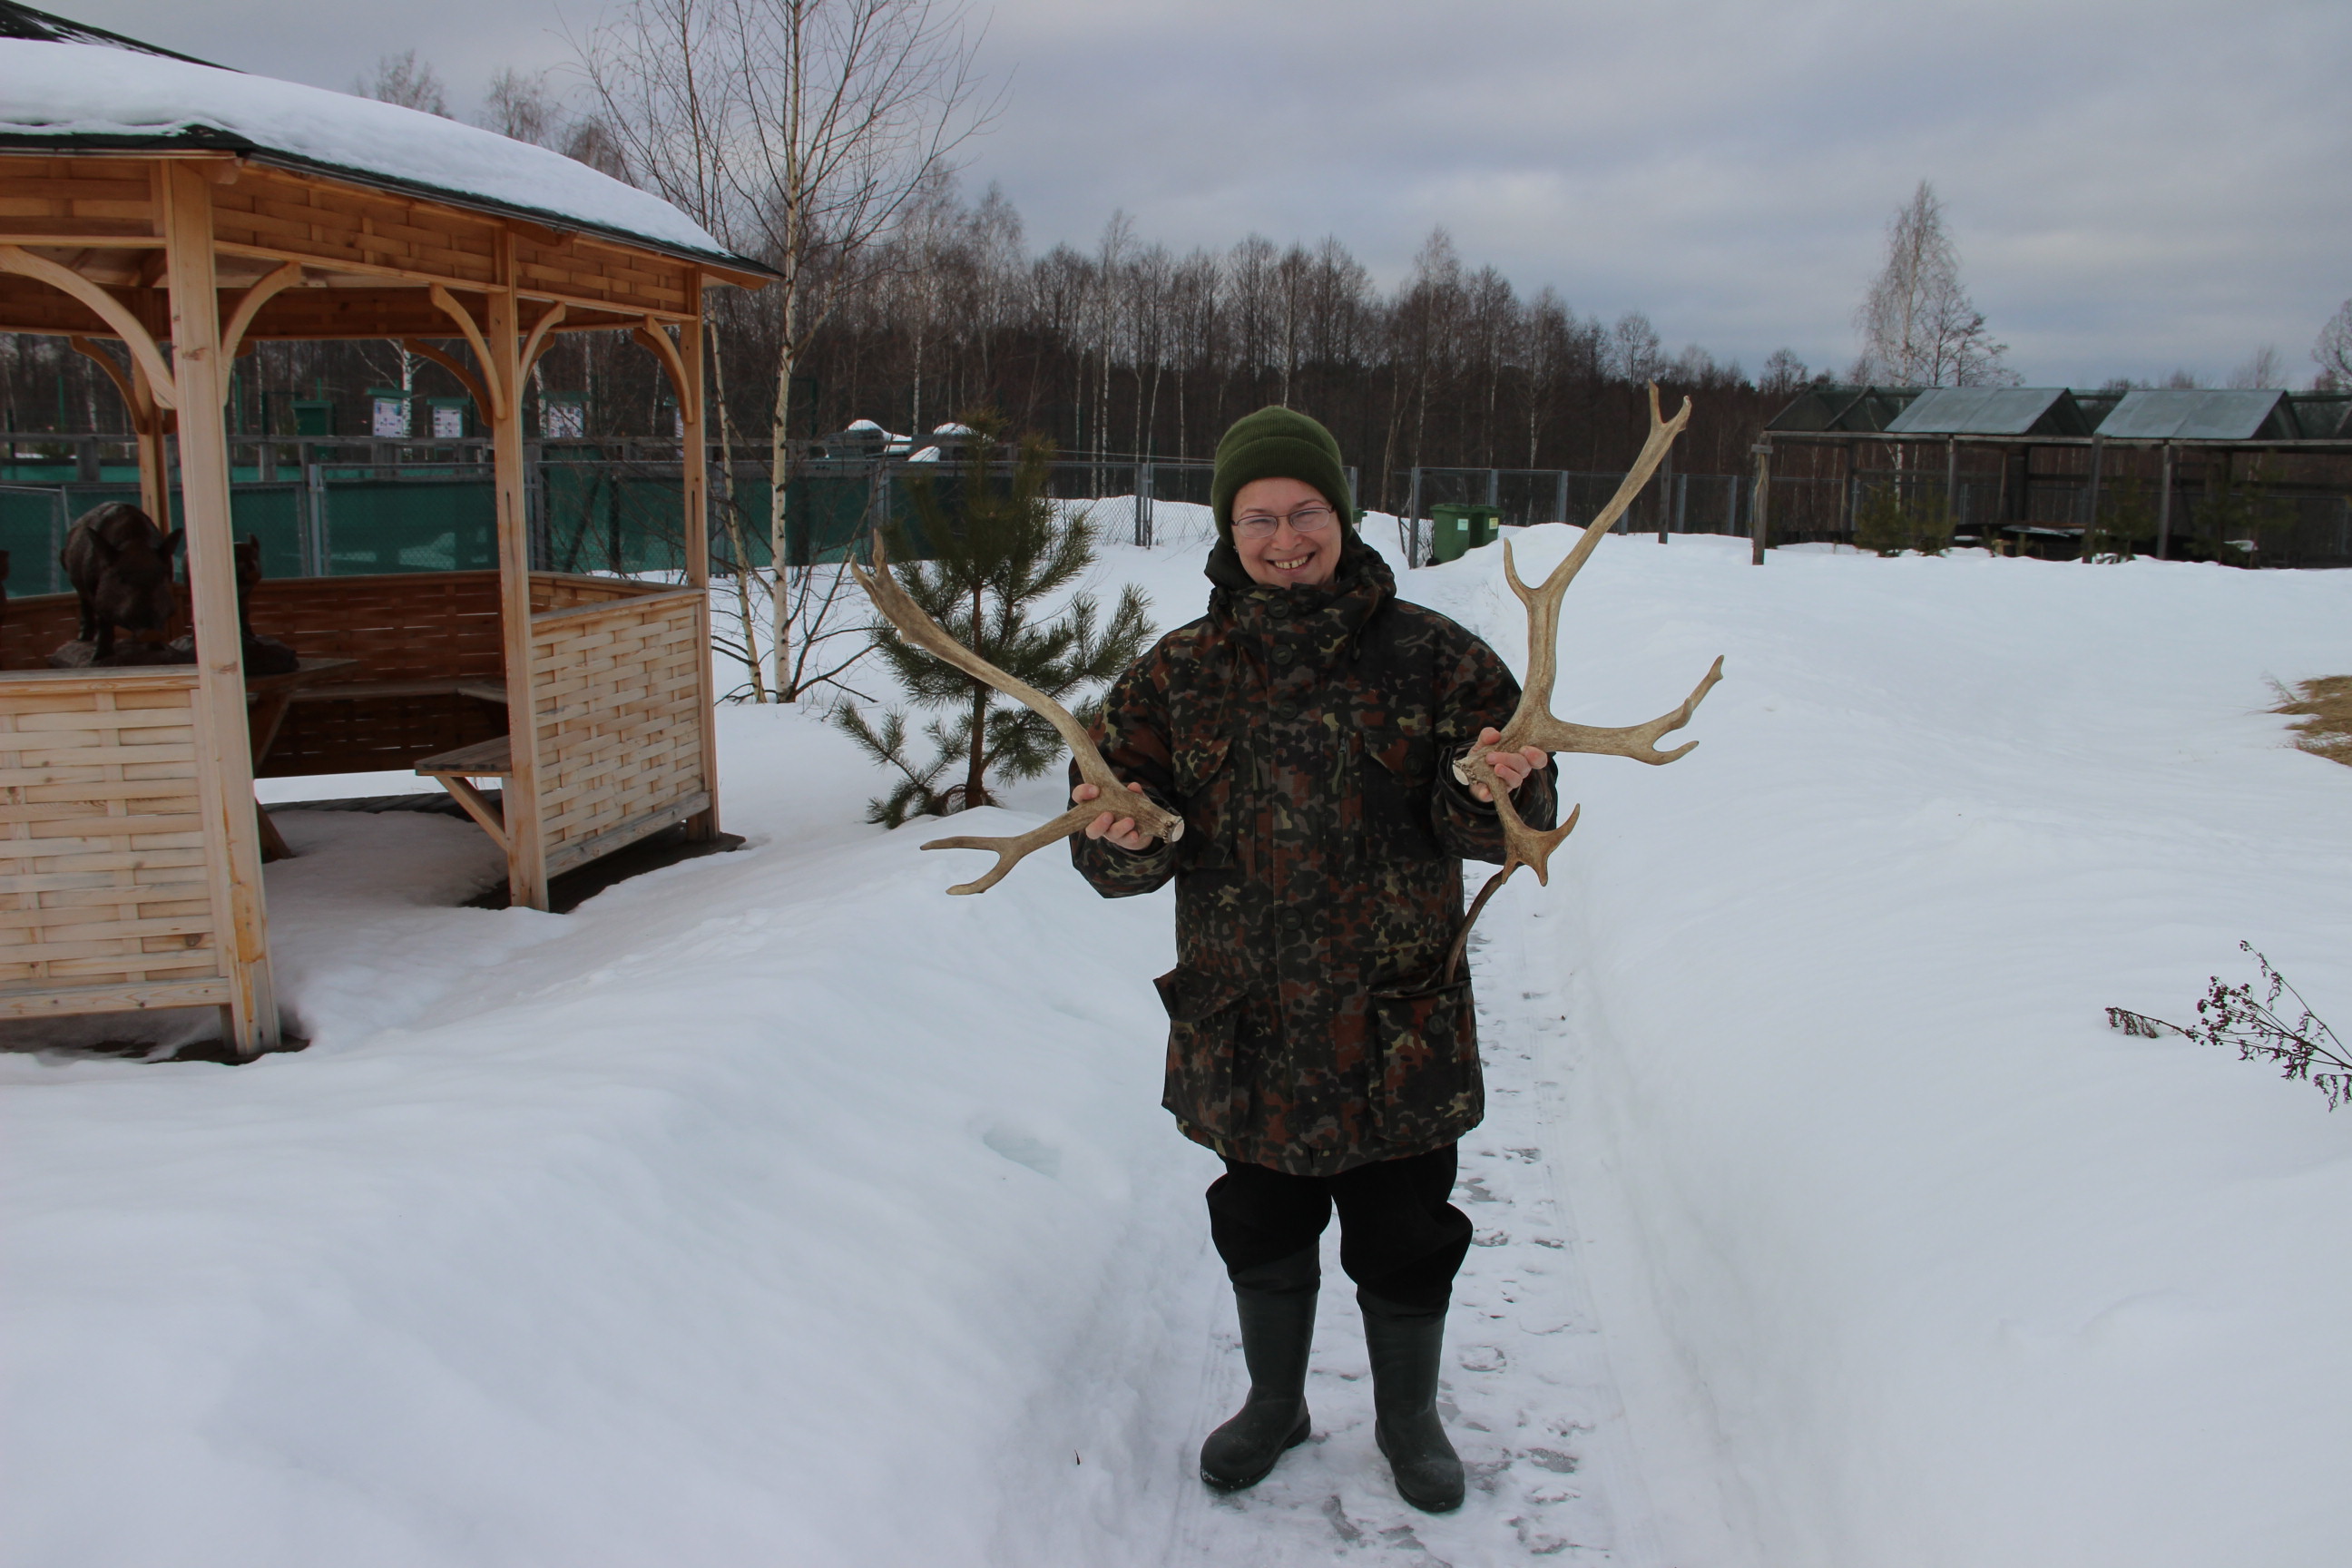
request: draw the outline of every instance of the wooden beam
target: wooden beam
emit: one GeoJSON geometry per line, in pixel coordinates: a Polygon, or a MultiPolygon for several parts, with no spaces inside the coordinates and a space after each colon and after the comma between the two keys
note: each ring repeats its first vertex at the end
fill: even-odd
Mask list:
{"type": "MultiPolygon", "coordinates": [[[[480,327],[446,289],[436,284],[428,292],[433,303],[458,325],[476,353],[481,367],[481,384],[489,398],[489,415],[494,426],[509,420],[510,396],[517,384],[507,381],[505,374],[515,357],[515,343],[501,344],[501,353],[495,358],[480,327]]],[[[513,331],[515,298],[510,290],[492,294],[489,299],[493,324],[499,320],[499,306],[502,300],[506,305],[509,337],[513,331]]]]}
{"type": "Polygon", "coordinates": [[[165,407],[177,407],[179,400],[176,382],[155,341],[133,315],[103,289],[58,264],[13,245],[0,245],[0,270],[47,283],[88,306],[121,337],[147,374],[157,403],[165,407]]]}
{"type": "MultiPolygon", "coordinates": [[[[510,768],[501,803],[508,857],[510,903],[542,910],[549,908],[540,789],[539,717],[534,698],[530,542],[525,495],[523,441],[518,398],[504,397],[493,421],[493,447],[505,678],[508,693],[510,768]]],[[[521,375],[520,297],[510,286],[488,296],[488,341],[462,318],[483,359],[485,382],[509,389],[520,388],[521,375]]],[[[502,232],[498,241],[498,265],[502,277],[513,278],[514,239],[502,232]]]]}
{"type": "Polygon", "coordinates": [[[220,942],[233,987],[225,1011],[231,1049],[248,1057],[278,1044],[279,1026],[271,972],[244,689],[224,406],[228,367],[221,339],[211,226],[212,184],[200,166],[167,162],[158,173],[170,264],[172,338],[180,369],[181,470],[193,628],[197,652],[197,730],[201,808],[206,819],[207,867],[220,922],[220,942]]]}
{"type": "MultiPolygon", "coordinates": [[[[719,825],[714,685],[709,658],[709,526],[708,502],[709,445],[704,428],[705,324],[699,318],[685,326],[680,341],[680,405],[684,419],[682,515],[688,585],[699,591],[696,623],[698,647],[705,655],[696,660],[698,692],[695,719],[698,729],[702,787],[710,804],[688,819],[687,833],[691,841],[709,841],[719,834],[719,825]]],[[[703,297],[698,274],[692,292],[698,304],[703,297]]]]}
{"type": "Polygon", "coordinates": [[[227,357],[238,357],[246,333],[258,311],[276,294],[301,280],[304,269],[302,264],[289,261],[280,266],[247,288],[223,333],[224,352],[227,357]]]}

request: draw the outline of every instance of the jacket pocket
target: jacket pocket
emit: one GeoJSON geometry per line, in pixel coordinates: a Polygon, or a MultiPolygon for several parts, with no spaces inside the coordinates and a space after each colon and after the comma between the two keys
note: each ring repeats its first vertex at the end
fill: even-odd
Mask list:
{"type": "Polygon", "coordinates": [[[1223,1140],[1233,1136],[1238,1120],[1234,1090],[1237,1036],[1246,1011],[1241,988],[1192,968],[1181,965],[1153,981],[1171,1020],[1162,1105],[1186,1124],[1223,1140]]]}
{"type": "Polygon", "coordinates": [[[1211,732],[1186,738],[1173,748],[1171,773],[1177,806],[1185,818],[1187,831],[1178,846],[1179,867],[1187,871],[1210,870],[1231,867],[1234,858],[1227,839],[1227,820],[1234,787],[1231,766],[1232,738],[1223,732],[1211,732]]]}
{"type": "Polygon", "coordinates": [[[1361,768],[1366,843],[1375,854],[1423,858],[1444,853],[1431,829],[1432,797],[1438,752],[1435,740],[1425,728],[1376,727],[1361,731],[1361,749],[1368,764],[1361,768]]]}
{"type": "Polygon", "coordinates": [[[1372,991],[1370,1011],[1375,1055],[1369,1089],[1374,1125],[1385,1142],[1400,1146],[1426,1146],[1451,1141],[1475,1126],[1483,1117],[1483,1078],[1476,1046],[1474,1002],[1467,976],[1449,984],[1425,987],[1389,987],[1372,991]]]}

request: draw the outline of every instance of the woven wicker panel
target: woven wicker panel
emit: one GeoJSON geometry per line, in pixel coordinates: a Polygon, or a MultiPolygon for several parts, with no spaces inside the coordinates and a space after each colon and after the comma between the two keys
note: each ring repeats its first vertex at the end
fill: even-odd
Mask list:
{"type": "Polygon", "coordinates": [[[223,980],[206,864],[208,840],[200,803],[193,669],[0,680],[0,1013],[19,1014],[37,994],[223,980]]]}
{"type": "Polygon", "coordinates": [[[630,579],[554,573],[532,573],[530,602],[535,614],[593,604],[602,604],[670,591],[672,585],[636,582],[630,579]]]}
{"type": "Polygon", "coordinates": [[[697,661],[707,657],[706,603],[699,594],[674,594],[539,618],[534,624],[532,695],[538,724],[539,797],[549,874],[620,846],[616,834],[709,788],[702,769],[702,726],[709,720],[701,704],[697,661]]]}

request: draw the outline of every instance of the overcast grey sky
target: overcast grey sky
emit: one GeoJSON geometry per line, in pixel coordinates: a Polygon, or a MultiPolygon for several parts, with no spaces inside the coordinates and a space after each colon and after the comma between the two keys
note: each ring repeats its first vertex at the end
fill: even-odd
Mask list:
{"type": "MultiPolygon", "coordinates": [[[[1817,367],[1843,368],[1856,350],[1851,310],[1878,259],[1885,219],[1925,176],[1943,196],[1969,287],[2029,384],[2085,384],[2187,368],[2217,378],[2268,343],[2305,384],[2313,339],[2352,287],[2352,5],[2341,0],[1981,0],[1969,5],[1888,0],[1001,0],[983,18],[982,68],[1009,87],[1004,114],[970,153],[968,182],[1000,181],[1025,217],[1032,245],[1091,244],[1113,209],[1127,209],[1144,240],[1224,247],[1254,229],[1281,241],[1338,234],[1386,285],[1402,276],[1433,225],[1449,228],[1466,260],[1496,264],[1527,293],[1549,283],[1585,312],[1647,311],[1672,349],[1693,341],[1750,369],[1784,343],[1817,367]]],[[[469,113],[495,69],[557,66],[570,57],[561,29],[593,25],[603,0],[49,0],[47,8],[238,68],[344,89],[383,54],[415,47],[469,113]]]]}

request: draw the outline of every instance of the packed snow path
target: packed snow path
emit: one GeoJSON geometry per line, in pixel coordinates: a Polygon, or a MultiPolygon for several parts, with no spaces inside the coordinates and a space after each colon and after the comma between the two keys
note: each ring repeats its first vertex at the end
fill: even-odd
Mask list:
{"type": "Polygon", "coordinates": [[[1659,1562],[1645,1495],[1601,1330],[1579,1276],[1580,1238],[1570,1206],[1566,1172],[1546,1147],[1566,1132],[1562,1110],[1575,1056],[1560,952],[1549,934],[1565,925],[1516,884],[1491,907],[1473,950],[1490,1093],[1487,1121],[1464,1143],[1455,1199],[1476,1226],[1450,1319],[1441,1407],[1472,1479],[1465,1506],[1451,1516],[1426,1515],[1401,1500],[1372,1440],[1370,1384],[1352,1285],[1337,1266],[1338,1223],[1325,1235],[1325,1277],[1307,1394],[1315,1432],[1255,1489],[1220,1495],[1199,1483],[1194,1458],[1202,1436],[1237,1408],[1247,1385],[1223,1269],[1209,1247],[1196,1186],[1175,1189],[1134,1247],[1150,1265],[1121,1279],[1018,1449],[1054,1451],[1040,1428],[1050,1426],[1071,1439],[1074,1487],[1092,1464],[1117,1504],[1015,1522],[1002,1543],[1001,1562],[1255,1568],[1364,1560],[1469,1567],[1521,1561],[1649,1566],[1659,1562]],[[1121,1389],[1128,1398],[1104,1403],[1102,1390],[1121,1389]]]}

